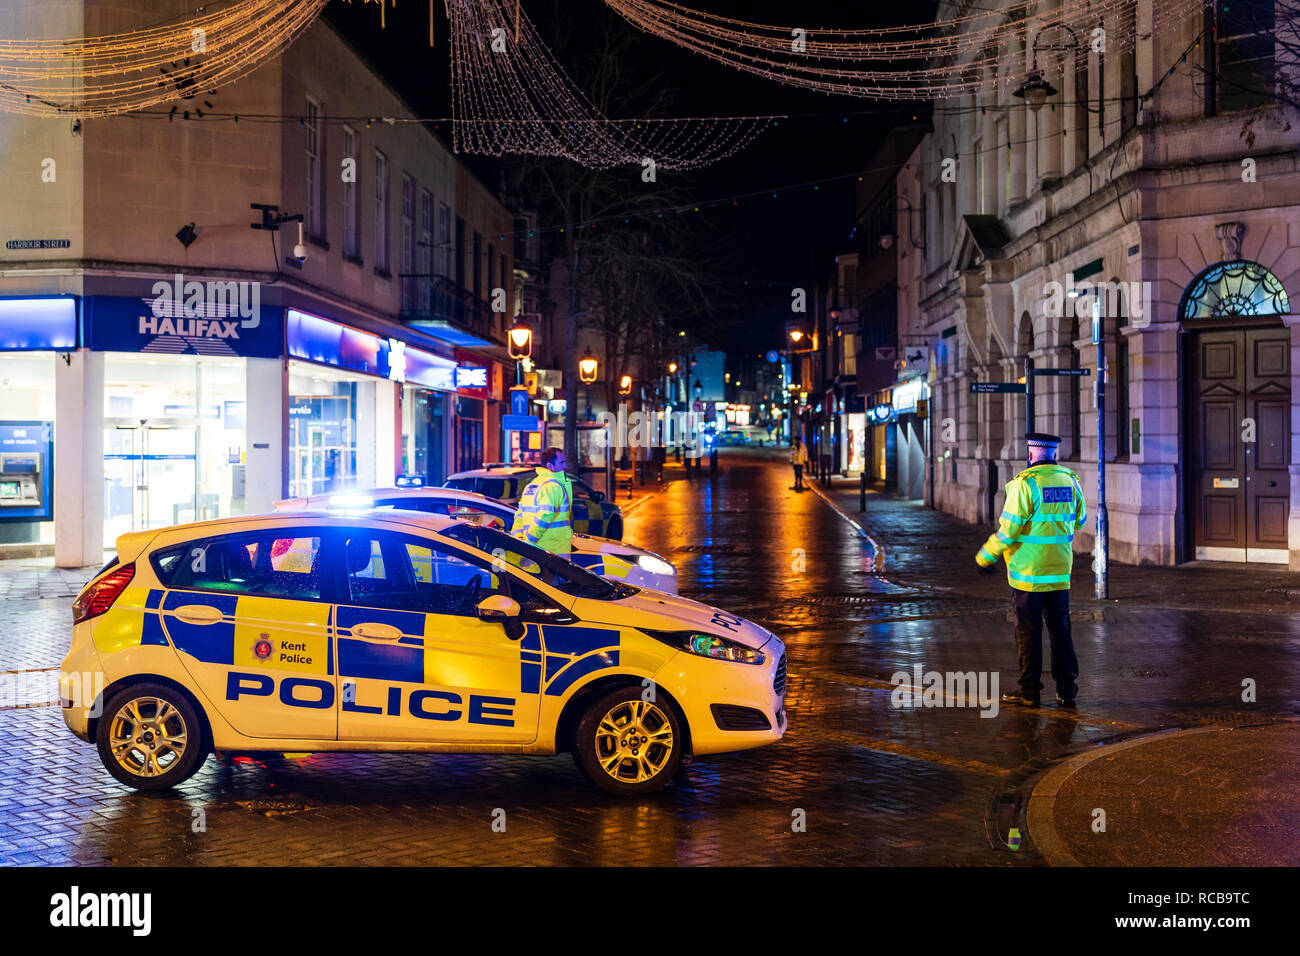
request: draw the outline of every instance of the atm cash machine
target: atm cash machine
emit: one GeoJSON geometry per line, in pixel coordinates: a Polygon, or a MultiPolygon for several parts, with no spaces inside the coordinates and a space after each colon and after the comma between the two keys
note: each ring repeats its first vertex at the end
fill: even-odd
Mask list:
{"type": "Polygon", "coordinates": [[[52,516],[52,475],[50,469],[53,450],[51,422],[0,422],[0,520],[49,520],[52,516]]]}

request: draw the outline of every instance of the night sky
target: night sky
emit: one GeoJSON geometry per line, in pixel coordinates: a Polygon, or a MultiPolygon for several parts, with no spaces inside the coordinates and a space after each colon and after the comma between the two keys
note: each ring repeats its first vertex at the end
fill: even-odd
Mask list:
{"type": "MultiPolygon", "coordinates": [[[[719,64],[635,28],[596,0],[565,0],[557,7],[583,37],[598,17],[635,38],[636,68],[661,77],[676,94],[672,115],[789,114],[738,154],[704,169],[685,173],[659,172],[659,183],[675,176],[693,202],[727,201],[693,216],[690,234],[700,257],[714,263],[711,277],[722,293],[714,298],[722,330],[714,335],[714,347],[756,352],[782,343],[782,319],[789,315],[790,289],[796,285],[810,286],[829,269],[833,255],[846,250],[853,214],[853,179],[783,192],[784,187],[848,176],[867,166],[881,134],[896,120],[908,121],[926,106],[915,103],[886,103],[794,88],[719,64]],[[761,197],[730,200],[757,191],[761,197]]],[[[336,2],[328,6],[325,16],[345,33],[422,116],[450,116],[448,95],[449,29],[440,1],[437,5],[437,46],[427,46],[427,3],[405,0],[387,11],[388,29],[380,30],[377,6],[336,2]]],[[[820,25],[862,27],[925,19],[933,4],[915,3],[892,6],[806,0],[797,5],[769,0],[695,0],[689,5],[721,15],[812,30],[820,25]]],[[[566,34],[553,23],[555,0],[524,0],[523,8],[546,40],[566,34]]],[[[491,160],[462,156],[491,185],[499,180],[491,160]]],[[[557,51],[562,64],[569,62],[563,49],[557,51]]],[[[627,169],[608,173],[626,178],[627,169]]]]}

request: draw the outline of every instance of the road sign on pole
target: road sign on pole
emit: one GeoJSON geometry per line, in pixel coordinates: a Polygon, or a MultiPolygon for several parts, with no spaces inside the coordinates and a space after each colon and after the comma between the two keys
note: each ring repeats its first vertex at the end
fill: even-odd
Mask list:
{"type": "Polygon", "coordinates": [[[1095,597],[1100,600],[1108,598],[1108,524],[1106,476],[1105,393],[1107,362],[1105,342],[1101,332],[1103,321],[1101,298],[1097,296],[1093,303],[1093,340],[1098,346],[1098,375],[1096,381],[1098,448],[1098,501],[1096,523],[1094,572],[1095,578],[1095,597]]]}

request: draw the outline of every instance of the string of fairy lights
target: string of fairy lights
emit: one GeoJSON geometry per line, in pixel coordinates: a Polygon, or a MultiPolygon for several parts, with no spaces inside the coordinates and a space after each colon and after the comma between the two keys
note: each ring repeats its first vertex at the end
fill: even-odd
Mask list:
{"type": "Polygon", "coordinates": [[[723,159],[744,148],[769,125],[763,119],[733,118],[616,121],[605,117],[565,72],[514,0],[445,0],[451,25],[452,99],[455,115],[453,147],[458,151],[493,156],[512,154],[564,157],[595,169],[652,161],[657,168],[684,170],[697,168],[723,159]],[[513,22],[513,35],[505,26],[513,22]]]}
{"type": "Polygon", "coordinates": [[[328,0],[239,0],[214,10],[203,8],[193,15],[156,26],[115,34],[76,39],[0,39],[0,110],[27,115],[93,117],[131,112],[213,90],[239,79],[288,48],[317,17],[328,0]]]}
{"type": "MultiPolygon", "coordinates": [[[[879,99],[942,99],[983,93],[1021,81],[1024,71],[999,69],[999,65],[1022,60],[1037,39],[1037,67],[1053,73],[1062,72],[1075,57],[1085,56],[1097,39],[1096,27],[1109,23],[1111,32],[1103,37],[1106,54],[1132,49],[1136,42],[1136,0],[1062,0],[1057,7],[1031,10],[1028,4],[980,10],[963,16],[927,24],[859,29],[830,28],[806,29],[749,22],[695,10],[664,0],[604,0],[607,6],[644,31],[738,69],[786,84],[824,92],[879,99]]],[[[1153,6],[1149,29],[1186,22],[1213,0],[1165,0],[1153,6]]]]}
{"type": "MultiPolygon", "coordinates": [[[[1028,60],[1043,71],[1065,70],[1068,57],[1085,54],[1097,24],[1112,24],[1107,53],[1131,49],[1137,38],[1135,0],[1060,0],[1055,7],[1030,10],[1029,4],[977,9],[945,21],[887,27],[802,30],[723,17],[662,0],[603,0],[638,28],[735,67],[786,84],[867,98],[977,101],[997,85],[1021,81],[1028,60]]],[[[647,162],[664,169],[691,170],[735,154],[784,117],[754,116],[618,119],[605,116],[567,75],[516,0],[443,0],[450,25],[452,116],[448,120],[455,151],[493,156],[516,154],[564,157],[596,169],[647,162]]],[[[317,17],[328,0],[230,0],[216,9],[201,7],[191,15],[127,32],[75,40],[0,40],[0,109],[32,115],[90,117],[136,112],[179,101],[169,119],[197,96],[236,80],[287,48],[317,17]]],[[[1142,26],[1145,32],[1191,16],[1212,0],[1160,0],[1142,26]]],[[[381,17],[397,0],[364,0],[379,5],[381,17]]],[[[433,43],[433,1],[429,0],[430,39],[433,43]]]]}

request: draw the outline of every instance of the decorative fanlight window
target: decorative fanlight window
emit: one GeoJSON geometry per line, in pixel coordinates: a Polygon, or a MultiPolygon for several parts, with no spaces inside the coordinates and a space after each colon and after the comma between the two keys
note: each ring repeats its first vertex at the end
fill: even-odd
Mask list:
{"type": "Polygon", "coordinates": [[[1274,274],[1255,262],[1238,260],[1217,263],[1205,270],[1198,276],[1184,295],[1179,314],[1181,319],[1194,319],[1227,316],[1256,316],[1289,314],[1289,302],[1287,294],[1279,279],[1274,274]]]}

